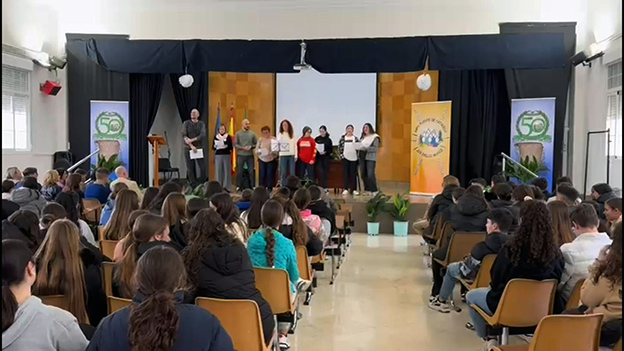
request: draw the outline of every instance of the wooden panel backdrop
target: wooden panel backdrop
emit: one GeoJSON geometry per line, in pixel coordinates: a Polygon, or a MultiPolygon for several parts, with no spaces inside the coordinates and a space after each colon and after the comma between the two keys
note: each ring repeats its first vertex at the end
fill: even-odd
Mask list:
{"type": "Polygon", "coordinates": [[[376,173],[379,181],[409,183],[410,161],[411,115],[411,104],[417,102],[438,101],[438,71],[428,71],[432,80],[431,88],[426,91],[420,90],[416,84],[416,80],[423,72],[383,74],[378,75],[378,97],[379,109],[378,132],[382,140],[381,147],[379,151],[376,173]]]}
{"type": "MultiPolygon", "coordinates": [[[[262,126],[268,125],[274,134],[275,116],[275,74],[241,73],[218,72],[209,72],[209,86],[208,137],[212,146],[217,116],[217,106],[221,105],[221,121],[229,129],[230,113],[230,105],[234,103],[235,113],[235,123],[234,128],[235,132],[241,129],[241,125],[246,109],[248,118],[251,123],[251,128],[259,137],[262,126]]],[[[212,151],[209,158],[210,165],[209,170],[209,179],[215,179],[214,154],[212,151]]],[[[256,163],[256,173],[258,168],[256,163]]]]}

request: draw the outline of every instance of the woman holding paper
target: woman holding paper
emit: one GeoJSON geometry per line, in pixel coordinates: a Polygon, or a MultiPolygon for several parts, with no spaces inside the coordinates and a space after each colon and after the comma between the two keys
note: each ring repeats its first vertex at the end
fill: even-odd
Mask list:
{"type": "Polygon", "coordinates": [[[377,153],[379,146],[380,139],[379,135],[375,133],[374,129],[370,123],[364,123],[361,139],[361,147],[359,151],[360,166],[361,168],[360,172],[364,183],[364,190],[369,194],[374,194],[378,191],[375,171],[376,169],[377,153]]]}
{"type": "Polygon", "coordinates": [[[350,193],[354,195],[358,195],[356,184],[357,167],[358,163],[356,143],[359,143],[359,139],[353,133],[354,129],[353,125],[350,124],[345,127],[345,134],[341,136],[339,143],[339,150],[341,159],[342,159],[344,171],[344,188],[343,195],[346,195],[350,193]]]}
{"type": "Polygon", "coordinates": [[[305,126],[302,131],[303,136],[298,140],[297,145],[297,151],[301,169],[299,173],[301,179],[307,178],[312,181],[316,179],[315,175],[314,166],[316,159],[317,150],[317,146],[315,140],[311,136],[312,130],[309,126],[305,126]]]}
{"type": "Polygon", "coordinates": [[[295,162],[297,158],[297,154],[296,141],[292,125],[289,120],[284,120],[280,123],[279,134],[277,137],[279,148],[279,166],[281,186],[285,186],[286,182],[286,177],[289,175],[295,175],[295,162]]]}
{"type": "Polygon", "coordinates": [[[261,129],[261,136],[258,141],[256,148],[258,154],[260,185],[268,189],[271,191],[275,182],[274,178],[276,169],[276,165],[279,149],[276,138],[271,136],[271,132],[270,127],[264,125],[261,129]]]}
{"type": "Polygon", "coordinates": [[[327,183],[329,170],[329,166],[332,152],[333,148],[333,144],[329,134],[325,125],[321,125],[319,128],[320,135],[315,138],[315,141],[317,145],[317,163],[319,172],[319,176],[317,181],[320,186],[327,189],[327,183]]]}
{"type": "Polygon", "coordinates": [[[226,128],[224,124],[221,124],[217,133],[214,137],[213,149],[215,150],[215,165],[216,179],[224,189],[231,190],[231,181],[232,177],[231,170],[231,155],[233,148],[232,137],[226,132],[226,128]]]}

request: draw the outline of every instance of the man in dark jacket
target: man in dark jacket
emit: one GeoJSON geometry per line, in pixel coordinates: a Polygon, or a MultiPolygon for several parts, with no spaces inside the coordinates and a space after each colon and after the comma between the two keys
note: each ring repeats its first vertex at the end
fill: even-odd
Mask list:
{"type": "Polygon", "coordinates": [[[331,231],[330,235],[334,233],[336,229],[336,215],[335,213],[322,198],[322,193],[320,187],[313,185],[308,188],[311,196],[311,202],[308,207],[312,213],[318,216],[322,219],[325,219],[330,222],[331,226],[331,231]]]}
{"type": "Polygon", "coordinates": [[[508,237],[507,233],[513,220],[511,212],[507,209],[503,208],[493,209],[487,216],[486,230],[487,234],[485,241],[476,244],[471,251],[470,255],[465,258],[463,262],[457,262],[450,264],[447,268],[438,297],[429,303],[429,307],[440,312],[446,313],[450,312],[451,308],[449,301],[452,297],[454,287],[457,280],[462,279],[473,280],[480,268],[481,262],[485,256],[498,253],[506,242],[508,237]]]}
{"type": "Polygon", "coordinates": [[[452,193],[454,189],[459,187],[460,183],[457,177],[447,175],[443,180],[443,191],[434,197],[426,213],[425,218],[421,221],[414,222],[414,229],[418,233],[424,230],[423,234],[431,235],[437,219],[441,213],[453,203],[452,193]]]}

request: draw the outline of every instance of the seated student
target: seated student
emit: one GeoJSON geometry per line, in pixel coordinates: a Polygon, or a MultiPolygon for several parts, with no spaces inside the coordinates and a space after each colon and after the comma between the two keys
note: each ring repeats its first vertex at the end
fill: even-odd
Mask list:
{"type": "Polygon", "coordinates": [[[475,185],[480,186],[483,190],[484,192],[487,185],[487,181],[483,178],[474,178],[470,180],[470,185],[475,185]]]}
{"type": "Polygon", "coordinates": [[[272,337],[275,326],[272,310],[255,285],[255,278],[252,264],[246,249],[242,242],[235,237],[229,234],[221,217],[213,209],[202,209],[190,222],[190,235],[194,238],[183,254],[184,261],[195,296],[225,299],[239,299],[252,300],[256,302],[260,310],[265,341],[268,344],[272,337]]]}
{"type": "MultiPolygon", "coordinates": [[[[276,230],[280,225],[284,217],[284,210],[281,204],[276,200],[273,199],[266,202],[262,209],[261,217],[262,215],[263,228],[254,233],[249,239],[247,245],[247,249],[252,263],[254,267],[258,267],[284,269],[288,272],[292,293],[291,297],[295,298],[297,291],[305,291],[311,282],[300,279],[297,261],[296,251],[293,242],[276,230]]],[[[279,323],[278,327],[279,337],[279,343],[281,348],[290,348],[290,344],[287,337],[289,323],[279,323]]]]}
{"type": "Polygon", "coordinates": [[[453,204],[452,191],[460,186],[459,180],[455,176],[448,175],[443,178],[442,188],[443,186],[443,191],[434,197],[428,208],[423,222],[414,222],[414,228],[416,231],[428,235],[432,234],[438,216],[447,208],[453,204]]]}
{"type": "Polygon", "coordinates": [[[542,191],[538,186],[534,185],[530,185],[531,188],[534,194],[533,199],[539,201],[546,201],[546,199],[547,199],[542,191]]]}
{"type": "Polygon", "coordinates": [[[605,212],[604,210],[605,217],[611,226],[611,231],[616,224],[622,221],[622,198],[618,197],[610,199],[605,202],[605,212]]]}
{"type": "Polygon", "coordinates": [[[177,184],[180,188],[182,190],[179,192],[186,195],[187,191],[192,190],[190,191],[194,190],[189,182],[186,178],[173,178],[169,180],[169,182],[177,184]]]}
{"type": "MultiPolygon", "coordinates": [[[[103,235],[103,239],[108,240],[120,240],[132,229],[129,226],[128,218],[131,213],[139,208],[138,197],[132,190],[127,189],[123,189],[116,196],[116,200],[115,209],[108,224],[104,228],[103,235]]],[[[119,183],[115,186],[123,186],[123,183],[119,183]]]]}
{"type": "Polygon", "coordinates": [[[235,204],[238,208],[240,213],[241,212],[248,210],[251,204],[252,189],[244,189],[241,194],[241,196],[239,200],[235,202],[235,204]]]}
{"type": "Polygon", "coordinates": [[[38,296],[57,295],[65,295],[68,299],[69,311],[82,323],[97,325],[101,319],[107,315],[106,298],[103,289],[101,270],[101,256],[97,256],[87,249],[82,247],[80,243],[80,236],[78,228],[74,223],[66,219],[59,219],[52,223],[42,244],[34,258],[39,271],[33,290],[34,294],[38,296]]]}
{"type": "Polygon", "coordinates": [[[247,227],[254,230],[260,228],[262,224],[260,215],[262,206],[269,200],[270,194],[267,188],[259,186],[253,190],[250,201],[250,205],[248,209],[242,213],[240,217],[242,221],[246,222],[247,227]]]}
{"type": "Polygon", "coordinates": [[[71,313],[55,307],[44,305],[40,299],[31,294],[31,289],[37,279],[36,266],[32,258],[32,253],[25,243],[19,240],[2,240],[2,351],[38,350],[45,351],[81,351],[85,349],[88,343],[76,319],[71,313]]]}
{"type": "Polygon", "coordinates": [[[45,173],[44,178],[43,185],[40,192],[45,199],[49,202],[54,201],[57,195],[62,191],[62,187],[58,185],[60,178],[59,173],[55,170],[50,170],[45,173]]]}
{"type": "Polygon", "coordinates": [[[494,187],[499,184],[505,184],[507,181],[505,176],[501,174],[497,174],[493,176],[492,175],[490,187],[488,189],[486,186],[486,190],[484,194],[486,201],[490,202],[494,200],[499,199],[494,191],[494,187]]]}
{"type": "Polygon", "coordinates": [[[96,199],[102,204],[106,203],[111,192],[108,183],[109,181],[110,171],[104,168],[98,168],[95,172],[95,182],[88,185],[85,192],[84,197],[86,199],[96,199]]]}
{"type": "Polygon", "coordinates": [[[555,200],[547,204],[547,206],[551,215],[553,232],[555,239],[555,243],[560,247],[564,244],[571,243],[575,237],[572,231],[572,223],[570,219],[569,211],[567,205],[563,202],[555,200]]]}
{"type": "Polygon", "coordinates": [[[309,226],[307,226],[302,217],[299,210],[292,200],[289,200],[281,198],[274,199],[281,204],[284,210],[284,216],[282,223],[279,227],[279,232],[283,234],[286,238],[292,240],[295,246],[306,246],[306,248],[310,257],[318,255],[323,251],[324,243],[321,238],[317,237],[309,226]]]}
{"type": "MultiPolygon", "coordinates": [[[[55,202],[63,206],[67,214],[67,218],[76,224],[80,231],[81,236],[85,238],[86,242],[90,245],[97,247],[98,244],[92,231],[87,223],[81,219],[79,214],[82,211],[81,200],[78,194],[72,191],[64,191],[57,196],[55,202]]],[[[70,182],[72,177],[68,178],[70,182]]]]}
{"type": "Polygon", "coordinates": [[[547,202],[549,202],[553,201],[557,199],[557,192],[556,190],[560,185],[565,184],[571,186],[573,186],[572,180],[567,176],[563,176],[561,177],[556,179],[554,189],[555,190],[552,195],[548,198],[547,202]]]}
{"type": "Polygon", "coordinates": [[[290,196],[292,199],[292,197],[297,189],[298,190],[301,186],[301,182],[300,178],[294,175],[291,175],[286,178],[286,186],[285,186],[290,192],[290,196]]]}
{"type": "Polygon", "coordinates": [[[317,185],[313,185],[308,188],[310,193],[311,201],[307,207],[311,212],[313,214],[318,216],[322,219],[329,221],[331,226],[330,234],[335,232],[336,228],[336,214],[328,205],[322,198],[323,191],[317,185]]]}
{"type": "Polygon", "coordinates": [[[55,169],[59,175],[60,180],[59,181],[57,184],[58,185],[62,188],[64,188],[66,184],[67,179],[69,175],[69,174],[65,168],[55,168],[55,169]]]}
{"type": "Polygon", "coordinates": [[[285,187],[281,187],[274,190],[274,195],[273,193],[272,198],[277,198],[279,197],[285,199],[290,199],[291,197],[291,193],[289,189],[285,187]]]}
{"type": "Polygon", "coordinates": [[[135,181],[129,179],[128,170],[123,166],[119,166],[115,169],[114,173],[117,178],[110,183],[110,189],[114,192],[115,185],[121,183],[125,184],[127,188],[135,192],[139,198],[139,202],[143,201],[142,200],[143,194],[140,189],[138,185],[135,181]]]}
{"type": "MultiPolygon", "coordinates": [[[[606,219],[599,218],[599,222],[597,230],[600,232],[608,233],[609,234],[611,230],[609,224],[606,219]]],[[[579,202],[582,204],[588,204],[595,208],[595,210],[597,214],[600,209],[599,205],[596,201],[590,200],[586,200],[579,202]]],[[[568,207],[569,211],[571,212],[575,207],[568,207]]]]}
{"type": "Polygon", "coordinates": [[[113,262],[118,262],[122,260],[126,249],[132,239],[132,229],[138,217],[144,214],[151,213],[145,210],[133,210],[128,217],[128,231],[117,243],[114,250],[114,254],[112,258],[113,262]]]}
{"type": "MultiPolygon", "coordinates": [[[[33,167],[25,167],[22,173],[23,175],[23,177],[31,177],[37,180],[39,175],[38,176],[38,172],[37,168],[33,167]]],[[[41,191],[42,185],[37,182],[37,190],[40,191],[41,191]]]]}
{"type": "Polygon", "coordinates": [[[13,181],[9,180],[3,180],[2,185],[2,200],[11,200],[11,195],[15,188],[15,184],[13,181]]]}
{"type": "Polygon", "coordinates": [[[134,277],[137,260],[147,251],[152,248],[158,246],[168,246],[176,249],[177,247],[170,244],[169,229],[168,223],[163,217],[149,213],[138,217],[132,228],[132,235],[126,245],[128,245],[125,251],[122,260],[117,263],[114,270],[113,279],[113,296],[124,298],[132,298],[135,293],[133,276],[134,277]]]}
{"type": "Polygon", "coordinates": [[[567,183],[563,183],[557,187],[555,200],[557,200],[565,202],[571,212],[573,207],[581,203],[580,194],[571,184],[567,183]]]}
{"type": "Polygon", "coordinates": [[[118,194],[121,190],[128,189],[128,186],[124,183],[115,183],[115,185],[111,187],[112,191],[103,209],[100,217],[100,221],[99,226],[106,226],[110,219],[116,204],[116,198],[118,194]]]}
{"type": "Polygon", "coordinates": [[[162,209],[164,202],[166,198],[169,194],[174,192],[181,193],[182,189],[177,183],[171,182],[167,182],[159,189],[158,193],[150,203],[147,208],[147,210],[154,214],[159,215],[162,213],[162,209]]]}
{"type": "Polygon", "coordinates": [[[292,201],[296,207],[299,211],[302,219],[306,226],[311,229],[313,233],[316,237],[320,238],[323,243],[327,241],[330,233],[327,233],[323,225],[320,217],[312,213],[308,207],[311,201],[311,196],[309,190],[304,188],[299,188],[295,193],[292,201]]]}
{"type": "Polygon", "coordinates": [[[86,350],[91,351],[107,350],[126,351],[168,350],[175,351],[234,351],[231,339],[218,320],[208,311],[194,305],[181,303],[183,298],[182,289],[186,282],[186,274],[184,265],[180,256],[173,248],[159,246],[146,251],[136,265],[136,293],[133,297],[132,306],[124,308],[106,317],[98,327],[86,350]]]}
{"type": "Polygon", "coordinates": [[[187,218],[189,222],[195,217],[197,213],[203,209],[207,208],[211,208],[209,202],[202,198],[196,197],[197,198],[192,198],[188,199],[186,207],[186,218],[187,218]]]}
{"type": "Polygon", "coordinates": [[[204,191],[204,198],[209,199],[214,195],[219,193],[224,192],[224,190],[220,183],[217,181],[210,181],[205,184],[204,191]]]}
{"type": "Polygon", "coordinates": [[[591,275],[585,281],[581,289],[581,306],[587,306],[586,314],[600,313],[604,315],[603,324],[600,342],[600,346],[608,347],[612,348],[617,341],[621,339],[622,335],[621,321],[622,319],[622,225],[620,221],[616,225],[613,232],[613,243],[609,246],[602,249],[595,263],[590,268],[591,275]]]}
{"type": "MultiPolygon", "coordinates": [[[[493,264],[491,271],[492,280],[489,287],[471,290],[466,295],[467,304],[477,306],[490,315],[494,314],[498,306],[504,290],[510,280],[517,278],[537,280],[560,279],[564,268],[564,262],[561,252],[555,243],[552,231],[550,215],[545,203],[537,201],[525,201],[521,208],[521,223],[516,233],[508,238],[507,242],[498,254],[493,264]]],[[[490,350],[492,346],[496,346],[497,342],[493,339],[488,339],[486,332],[487,323],[474,309],[470,308],[469,312],[471,320],[477,335],[485,340],[484,350],[490,350]]]]}
{"type": "Polygon", "coordinates": [[[147,210],[149,206],[153,200],[158,194],[159,192],[159,188],[155,187],[149,187],[145,189],[143,193],[143,197],[140,203],[140,209],[143,210],[147,210]]]}
{"type": "Polygon", "coordinates": [[[598,215],[600,219],[605,219],[604,210],[605,204],[607,200],[617,197],[610,185],[605,183],[599,183],[593,185],[591,189],[591,198],[598,203],[599,207],[598,215]]]}
{"type": "Polygon", "coordinates": [[[540,191],[543,196],[539,198],[544,200],[544,201],[548,200],[551,196],[552,195],[548,192],[548,188],[549,184],[548,179],[547,179],[543,177],[540,177],[533,180],[532,179],[531,185],[536,186],[540,191]]]}
{"type": "Polygon", "coordinates": [[[512,197],[513,189],[508,183],[504,182],[505,183],[500,183],[495,185],[492,189],[493,194],[497,197],[489,202],[492,208],[507,208],[513,205],[512,197]]]}
{"type": "Polygon", "coordinates": [[[504,208],[494,209],[488,214],[486,228],[487,235],[485,241],[476,244],[472,249],[470,255],[466,257],[463,261],[451,263],[447,268],[438,297],[429,303],[429,307],[440,312],[447,313],[451,311],[451,306],[449,302],[453,294],[453,290],[457,280],[461,278],[466,279],[470,281],[474,279],[481,266],[481,262],[485,256],[492,254],[498,254],[508,238],[507,232],[512,224],[513,217],[510,211],[504,208]]]}
{"type": "Polygon", "coordinates": [[[250,235],[245,224],[241,219],[237,208],[234,204],[232,198],[228,193],[223,192],[213,195],[210,199],[210,207],[220,214],[226,224],[226,228],[230,234],[234,235],[246,245],[248,239],[250,235]]]}
{"type": "Polygon", "coordinates": [[[24,210],[18,210],[11,215],[8,219],[2,221],[2,240],[9,239],[16,239],[25,242],[34,254],[37,251],[43,240],[44,236],[39,227],[39,218],[32,211],[24,210]]]}
{"type": "Polygon", "coordinates": [[[612,241],[607,233],[597,231],[599,220],[595,209],[590,204],[579,204],[572,212],[570,216],[573,226],[573,230],[576,237],[573,242],[560,246],[565,260],[565,269],[558,288],[562,298],[567,301],[578,280],[588,277],[589,273],[588,269],[598,256],[602,248],[611,244],[612,241]]]}
{"type": "Polygon", "coordinates": [[[177,245],[180,251],[188,245],[188,241],[187,237],[188,233],[188,220],[186,216],[186,199],[184,195],[180,193],[171,193],[166,197],[162,210],[162,216],[167,220],[170,230],[171,243],[177,245]]]}
{"type": "Polygon", "coordinates": [[[34,212],[37,216],[41,216],[41,211],[46,204],[46,199],[41,194],[38,189],[38,184],[35,178],[29,177],[24,177],[19,188],[15,189],[12,193],[11,201],[19,205],[22,210],[29,210],[34,212]]]}

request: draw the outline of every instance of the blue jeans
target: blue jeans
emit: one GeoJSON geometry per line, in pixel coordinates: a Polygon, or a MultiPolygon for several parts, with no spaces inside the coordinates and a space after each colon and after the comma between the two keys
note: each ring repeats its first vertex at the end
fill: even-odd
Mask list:
{"type": "Polygon", "coordinates": [[[260,177],[259,181],[260,185],[270,190],[272,189],[275,184],[275,179],[274,181],[275,173],[275,165],[277,161],[266,162],[258,160],[259,165],[260,177]]]}
{"type": "Polygon", "coordinates": [[[448,265],[441,287],[439,295],[440,299],[446,301],[451,299],[453,294],[453,290],[457,281],[462,277],[460,269],[461,263],[459,262],[455,262],[448,265]]]}
{"type": "Polygon", "coordinates": [[[281,184],[283,188],[286,184],[286,179],[288,175],[295,175],[295,162],[294,155],[289,156],[279,156],[279,165],[281,184]]]}
{"type": "MultiPolygon", "coordinates": [[[[486,299],[488,292],[492,289],[488,288],[481,288],[472,290],[467,293],[466,298],[466,302],[469,306],[474,304],[479,307],[485,312],[489,315],[493,315],[493,312],[491,312],[487,304],[486,299]]],[[[487,329],[487,324],[485,320],[477,311],[470,307],[469,313],[476,332],[479,337],[484,338],[486,337],[487,329]]]]}

